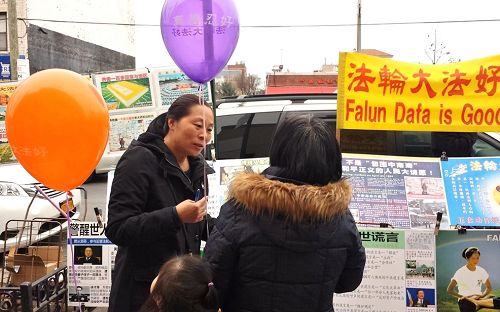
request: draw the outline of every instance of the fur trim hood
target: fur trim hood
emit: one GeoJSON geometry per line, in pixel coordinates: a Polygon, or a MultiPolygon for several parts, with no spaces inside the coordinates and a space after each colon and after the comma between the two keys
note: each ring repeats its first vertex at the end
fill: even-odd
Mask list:
{"type": "Polygon", "coordinates": [[[345,179],[322,186],[302,185],[282,182],[278,180],[270,179],[263,175],[254,173],[244,173],[235,177],[230,186],[229,191],[229,196],[242,205],[253,215],[260,216],[267,214],[271,216],[280,216],[294,223],[307,221],[318,222],[330,221],[338,216],[343,215],[347,212],[352,193],[351,185],[345,179]]]}

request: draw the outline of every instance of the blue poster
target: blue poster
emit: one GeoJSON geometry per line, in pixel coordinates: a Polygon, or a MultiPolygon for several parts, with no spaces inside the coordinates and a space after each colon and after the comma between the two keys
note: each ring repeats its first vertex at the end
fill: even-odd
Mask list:
{"type": "Polygon", "coordinates": [[[3,80],[9,80],[11,79],[10,64],[10,55],[8,54],[0,54],[0,79],[3,80]]]}
{"type": "Polygon", "coordinates": [[[491,226],[500,227],[500,157],[481,157],[479,158],[449,158],[449,160],[441,162],[442,174],[444,181],[451,225],[474,226],[486,227],[491,226]]]}

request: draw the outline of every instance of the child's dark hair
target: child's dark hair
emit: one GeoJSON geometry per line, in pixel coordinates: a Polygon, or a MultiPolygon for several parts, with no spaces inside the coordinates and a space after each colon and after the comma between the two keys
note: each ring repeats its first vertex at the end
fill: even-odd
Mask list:
{"type": "MultiPolygon", "coordinates": [[[[177,121],[189,114],[191,107],[202,104],[210,108],[212,106],[202,98],[199,98],[199,96],[192,94],[185,94],[180,96],[172,103],[167,112],[166,118],[165,122],[167,123],[169,118],[170,119],[177,121]]],[[[168,132],[168,127],[166,129],[168,132]]]]}
{"type": "Polygon", "coordinates": [[[475,247],[467,247],[469,248],[465,248],[462,253],[462,257],[468,260],[473,254],[477,252],[479,256],[480,254],[479,248],[475,247]]]}
{"type": "Polygon", "coordinates": [[[212,280],[212,273],[207,263],[197,256],[186,256],[188,255],[174,258],[165,263],[160,270],[156,283],[149,297],[140,312],[216,312],[218,309],[218,304],[216,292],[212,280]]]}

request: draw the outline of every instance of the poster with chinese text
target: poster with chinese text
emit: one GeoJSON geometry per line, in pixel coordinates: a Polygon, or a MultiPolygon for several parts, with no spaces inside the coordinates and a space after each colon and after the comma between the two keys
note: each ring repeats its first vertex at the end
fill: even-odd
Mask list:
{"type": "Polygon", "coordinates": [[[497,75],[500,61],[500,54],[478,59],[446,64],[423,64],[409,63],[354,52],[352,53],[340,53],[338,98],[337,107],[337,128],[343,129],[393,130],[414,131],[440,131],[461,132],[500,131],[500,107],[498,103],[499,96],[497,75]]]}
{"type": "Polygon", "coordinates": [[[500,230],[467,230],[463,233],[456,230],[441,230],[436,238],[437,291],[438,312],[475,311],[480,307],[467,300],[458,300],[457,296],[473,296],[477,293],[486,293],[487,284],[491,284],[491,291],[486,295],[479,311],[484,312],[499,311],[486,308],[488,303],[492,303],[491,297],[500,297],[500,272],[499,268],[500,250],[500,230]],[[465,258],[469,255],[469,260],[465,258]]]}
{"type": "Polygon", "coordinates": [[[154,113],[150,112],[145,112],[141,114],[113,115],[110,116],[110,130],[108,144],[109,152],[122,152],[126,150],[132,141],[132,140],[137,139],[140,134],[146,131],[150,123],[155,117],[154,113]]]}
{"type": "Polygon", "coordinates": [[[68,279],[68,306],[81,306],[82,302],[87,307],[107,307],[109,304],[109,296],[111,285],[111,273],[114,267],[114,263],[116,254],[116,246],[111,243],[104,233],[104,226],[99,226],[98,222],[72,222],[70,226],[71,237],[71,241],[68,241],[67,255],[68,269],[69,274],[68,279]]]}
{"type": "Polygon", "coordinates": [[[387,223],[397,228],[432,228],[436,220],[437,212],[443,212],[441,226],[445,227],[449,226],[443,183],[438,159],[352,154],[343,154],[342,164],[343,174],[351,184],[353,189],[353,194],[349,208],[357,222],[364,222],[387,223]]]}
{"type": "Polygon", "coordinates": [[[151,88],[151,75],[146,71],[131,71],[127,72],[118,72],[101,74],[97,74],[93,77],[97,88],[103,97],[110,113],[127,110],[152,108],[154,106],[151,88]]]}
{"type": "Polygon", "coordinates": [[[486,227],[491,226],[500,227],[500,157],[479,157],[477,158],[450,158],[446,161],[441,162],[442,173],[443,177],[450,216],[451,225],[474,226],[486,227]]]}
{"type": "Polygon", "coordinates": [[[334,295],[333,301],[336,312],[418,312],[422,311],[427,312],[436,311],[435,284],[435,238],[433,232],[422,230],[403,230],[368,228],[360,228],[359,230],[363,245],[366,251],[367,258],[362,282],[354,292],[334,295]]]}

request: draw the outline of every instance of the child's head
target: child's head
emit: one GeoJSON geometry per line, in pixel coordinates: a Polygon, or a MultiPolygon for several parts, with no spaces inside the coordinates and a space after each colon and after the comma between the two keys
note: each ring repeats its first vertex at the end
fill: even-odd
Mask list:
{"type": "Polygon", "coordinates": [[[218,308],[217,296],[212,281],[212,275],[209,266],[201,258],[194,256],[182,256],[171,259],[163,265],[151,288],[151,293],[142,311],[179,312],[216,312],[218,308]]]}

